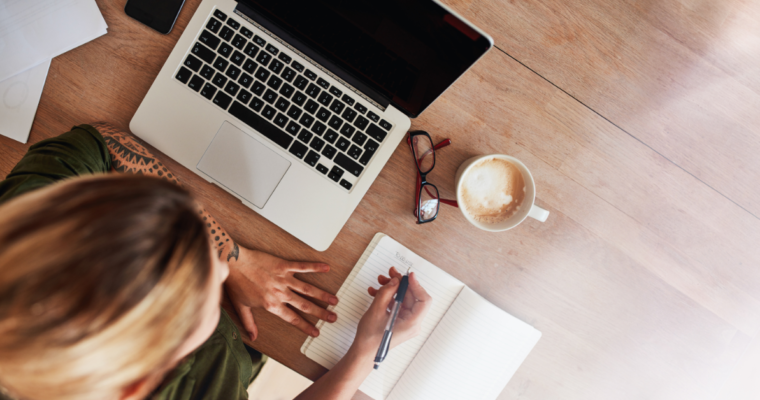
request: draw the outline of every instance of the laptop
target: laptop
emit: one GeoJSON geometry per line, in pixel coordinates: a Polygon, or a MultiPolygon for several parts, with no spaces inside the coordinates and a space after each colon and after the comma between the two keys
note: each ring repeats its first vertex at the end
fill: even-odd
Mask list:
{"type": "Polygon", "coordinates": [[[493,46],[493,39],[437,1],[424,0],[324,0],[302,1],[270,0],[203,0],[165,63],[129,125],[133,133],[206,180],[221,187],[256,212],[316,250],[323,251],[329,247],[409,129],[411,122],[485,53],[493,46]]]}

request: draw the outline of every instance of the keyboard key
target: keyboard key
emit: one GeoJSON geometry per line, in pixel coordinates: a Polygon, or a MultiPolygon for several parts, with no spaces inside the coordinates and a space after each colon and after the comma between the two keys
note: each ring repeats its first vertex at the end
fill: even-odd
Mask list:
{"type": "Polygon", "coordinates": [[[321,156],[317,153],[313,151],[310,151],[304,159],[305,162],[309,165],[313,167],[316,166],[317,163],[320,157],[321,156]]]}
{"type": "Polygon", "coordinates": [[[286,83],[282,87],[279,92],[283,97],[288,98],[293,94],[295,90],[293,87],[286,83]]]}
{"type": "Polygon", "coordinates": [[[344,109],[345,106],[346,105],[336,98],[332,103],[330,106],[330,110],[336,113],[336,114],[340,114],[343,109],[344,109]]]}
{"type": "Polygon", "coordinates": [[[268,105],[267,105],[262,112],[262,115],[266,118],[270,120],[275,116],[277,112],[276,111],[275,109],[268,105]]]}
{"type": "Polygon", "coordinates": [[[196,72],[198,72],[203,63],[202,61],[192,55],[188,55],[184,63],[184,65],[196,72]]]}
{"type": "Polygon", "coordinates": [[[235,96],[240,88],[240,86],[236,83],[232,81],[228,82],[224,89],[225,92],[231,96],[235,96]]]}
{"type": "Polygon", "coordinates": [[[366,166],[371,159],[375,152],[373,151],[371,151],[365,150],[364,153],[359,160],[359,163],[365,166],[366,166]]]}
{"type": "Polygon", "coordinates": [[[333,167],[329,173],[328,172],[328,177],[338,183],[340,179],[344,173],[344,171],[336,166],[333,166],[333,167]]]}
{"type": "Polygon", "coordinates": [[[304,107],[305,110],[310,113],[313,114],[316,112],[319,106],[318,103],[317,103],[312,100],[308,100],[305,106],[304,107]]]}
{"type": "Polygon", "coordinates": [[[372,140],[373,139],[368,139],[364,146],[364,149],[369,152],[373,152],[377,151],[379,144],[372,140]]]}
{"type": "Polygon", "coordinates": [[[296,92],[292,99],[294,103],[302,107],[307,98],[306,95],[301,92],[296,92]]]}
{"type": "Polygon", "coordinates": [[[254,97],[250,104],[251,109],[256,110],[254,111],[260,112],[262,108],[265,103],[260,98],[256,97],[254,97]]]}
{"type": "Polygon", "coordinates": [[[248,43],[246,46],[244,51],[246,55],[250,57],[254,57],[260,49],[257,46],[252,43],[248,43]]]}
{"type": "Polygon", "coordinates": [[[308,131],[309,130],[303,129],[298,136],[298,139],[303,142],[305,143],[309,143],[309,142],[313,136],[313,134],[308,131]]]}
{"type": "Polygon", "coordinates": [[[280,59],[283,63],[288,64],[291,62],[292,58],[286,54],[285,53],[281,53],[280,55],[279,53],[278,59],[280,59]]]}
{"type": "Polygon", "coordinates": [[[188,87],[189,87],[195,91],[198,92],[204,84],[205,82],[202,78],[196,75],[191,79],[189,85],[188,83],[188,87]]]}
{"type": "Polygon", "coordinates": [[[222,43],[218,49],[217,51],[218,53],[226,58],[230,56],[234,50],[233,47],[226,43],[222,43]]]}
{"type": "Polygon", "coordinates": [[[337,152],[337,150],[333,147],[329,145],[326,145],[324,149],[321,151],[322,155],[329,159],[332,159],[337,152]]]}
{"type": "Polygon", "coordinates": [[[291,65],[293,68],[294,69],[299,72],[303,72],[304,70],[304,66],[296,61],[294,61],[291,65]]]}
{"type": "Polygon", "coordinates": [[[240,23],[230,18],[227,22],[227,24],[235,30],[236,30],[240,27],[240,23]]]}
{"type": "Polygon", "coordinates": [[[251,87],[251,91],[257,95],[262,96],[264,92],[265,88],[264,84],[262,82],[258,81],[254,81],[254,82],[251,87]]]}
{"type": "Polygon", "coordinates": [[[220,21],[212,17],[209,21],[206,26],[206,28],[214,33],[218,33],[218,32],[222,25],[220,21]]]}
{"type": "Polygon", "coordinates": [[[238,82],[242,87],[247,88],[254,82],[254,78],[249,75],[245,73],[242,73],[238,81],[238,82]]]}
{"type": "Polygon", "coordinates": [[[205,79],[209,80],[213,77],[214,73],[214,69],[212,67],[208,65],[204,65],[200,72],[200,75],[204,77],[205,79]]]}
{"type": "Polygon", "coordinates": [[[231,43],[235,47],[240,50],[243,50],[244,46],[246,45],[247,41],[242,35],[238,34],[237,33],[231,43]]]}
{"type": "Polygon", "coordinates": [[[267,89],[266,93],[262,96],[263,99],[270,104],[273,104],[274,102],[277,98],[278,97],[276,93],[270,89],[267,89]]]}
{"type": "Polygon", "coordinates": [[[339,116],[335,115],[329,120],[328,125],[333,129],[338,130],[341,126],[343,122],[339,116]]]}
{"type": "Polygon", "coordinates": [[[311,115],[307,114],[303,114],[300,120],[299,121],[301,124],[302,125],[307,128],[314,122],[314,118],[311,115]]]}
{"type": "Polygon", "coordinates": [[[244,104],[248,104],[248,103],[252,97],[252,94],[244,89],[241,89],[237,96],[237,100],[244,104]]]}
{"type": "Polygon", "coordinates": [[[294,121],[290,121],[287,126],[286,131],[290,134],[295,136],[300,130],[300,125],[299,125],[294,121]]]}
{"type": "Polygon", "coordinates": [[[334,144],[338,137],[339,137],[338,133],[331,129],[328,129],[326,134],[324,135],[324,139],[331,144],[334,144]]]}
{"type": "Polygon", "coordinates": [[[329,106],[333,98],[329,93],[325,91],[319,96],[318,101],[325,106],[329,106]]]}
{"type": "Polygon", "coordinates": [[[349,190],[352,188],[352,184],[344,179],[340,181],[340,185],[346,189],[349,190]]]}
{"type": "Polygon", "coordinates": [[[351,122],[353,121],[357,114],[356,111],[350,108],[346,108],[343,113],[342,116],[346,121],[351,122]]]}
{"type": "Polygon", "coordinates": [[[354,124],[355,126],[361,130],[362,130],[366,127],[369,122],[370,121],[362,116],[358,116],[355,121],[354,124]]]}
{"type": "Polygon", "coordinates": [[[313,80],[317,78],[317,76],[315,73],[308,69],[307,69],[303,72],[304,74],[304,75],[313,81],[313,80]]]}
{"type": "Polygon", "coordinates": [[[211,83],[206,83],[200,93],[210,101],[217,90],[217,89],[210,84],[211,83]]]}
{"type": "Polygon", "coordinates": [[[256,72],[254,76],[260,80],[264,82],[266,82],[267,79],[270,75],[270,71],[266,70],[264,66],[260,66],[256,72]]]}
{"type": "Polygon", "coordinates": [[[279,53],[279,49],[271,44],[268,44],[265,49],[274,55],[276,55],[279,53]]]}
{"type": "Polygon", "coordinates": [[[258,65],[257,63],[250,59],[247,59],[243,65],[243,69],[250,74],[254,74],[258,65]]]}
{"type": "Polygon", "coordinates": [[[213,103],[219,106],[220,108],[225,109],[227,108],[232,100],[233,99],[221,91],[216,94],[216,95],[213,100],[213,103]]]}
{"type": "Polygon", "coordinates": [[[212,81],[215,85],[221,88],[226,84],[227,80],[227,78],[221,73],[219,72],[218,71],[212,81]]]}
{"type": "Polygon", "coordinates": [[[271,59],[273,59],[271,55],[265,52],[260,52],[256,60],[258,62],[264,66],[266,66],[271,59]]]}
{"type": "Polygon", "coordinates": [[[295,119],[297,120],[300,115],[301,115],[302,111],[302,110],[294,105],[292,105],[287,113],[287,114],[290,118],[295,119]]]}
{"type": "Polygon", "coordinates": [[[230,78],[234,80],[237,80],[241,73],[241,70],[235,66],[231,64],[227,70],[226,75],[230,78]]]}
{"type": "Polygon", "coordinates": [[[320,173],[325,174],[329,171],[328,168],[321,164],[318,164],[316,167],[316,168],[320,173]]]}
{"type": "Polygon", "coordinates": [[[318,121],[316,122],[315,122],[311,129],[311,131],[315,133],[317,135],[321,136],[323,132],[327,129],[325,125],[318,121]]]}
{"type": "Polygon", "coordinates": [[[348,124],[344,124],[340,131],[341,134],[348,138],[352,138],[351,137],[355,131],[355,130],[352,126],[348,124]]]}
{"type": "Polygon", "coordinates": [[[284,115],[282,113],[278,113],[274,120],[275,125],[280,126],[278,127],[284,128],[288,122],[288,118],[284,115]]]}
{"type": "Polygon", "coordinates": [[[250,39],[252,38],[253,34],[250,30],[244,27],[240,29],[240,33],[244,36],[250,39]]]}
{"type": "Polygon", "coordinates": [[[290,106],[290,102],[285,99],[281,97],[277,101],[275,105],[275,109],[276,108],[285,113],[290,106]]]}
{"type": "Polygon", "coordinates": [[[329,82],[328,82],[321,77],[317,79],[317,84],[326,90],[326,88],[327,90],[330,86],[329,82]]]}
{"type": "Polygon", "coordinates": [[[329,89],[330,93],[334,95],[336,98],[340,98],[342,94],[342,91],[334,86],[329,89]]]}
{"type": "Polygon", "coordinates": [[[379,121],[379,116],[373,112],[371,111],[370,110],[367,114],[367,118],[376,123],[379,121]]]}
{"type": "Polygon", "coordinates": [[[357,102],[354,106],[354,107],[360,114],[364,114],[367,110],[367,108],[361,104],[357,102]]]}
{"type": "Polygon", "coordinates": [[[192,75],[193,75],[191,71],[184,67],[181,67],[177,74],[176,73],[175,78],[184,84],[186,84],[190,79],[192,75]]]}
{"type": "Polygon", "coordinates": [[[355,160],[358,159],[361,154],[362,150],[361,148],[355,145],[352,145],[350,149],[347,152],[348,155],[355,160]]]}
{"type": "Polygon", "coordinates": [[[266,41],[262,38],[260,36],[256,35],[253,39],[254,42],[261,47],[265,46],[266,45],[266,41]]]}
{"type": "Polygon", "coordinates": [[[301,89],[299,90],[304,90],[308,83],[308,80],[304,77],[300,75],[295,79],[295,80],[294,84],[296,88],[301,89]]]}
{"type": "Polygon", "coordinates": [[[272,75],[266,84],[275,90],[279,89],[279,88],[282,83],[282,79],[276,75],[272,75]]]}
{"type": "Polygon", "coordinates": [[[204,29],[198,39],[202,42],[212,50],[216,49],[220,42],[220,39],[207,30],[204,29]]]}
{"type": "Polygon", "coordinates": [[[308,151],[308,147],[304,144],[298,141],[294,141],[294,142],[290,149],[289,150],[290,153],[294,155],[299,159],[303,158],[307,151],[308,151]]]}
{"type": "Polygon", "coordinates": [[[288,67],[286,67],[282,73],[281,75],[284,80],[288,82],[292,82],[296,75],[295,71],[288,67]]]}
{"type": "Polygon", "coordinates": [[[284,65],[280,60],[273,60],[269,67],[269,69],[275,73],[279,74],[282,69],[283,69],[284,65]]]}
{"type": "Polygon", "coordinates": [[[315,98],[318,96],[321,91],[321,89],[314,84],[312,82],[305,91],[305,93],[309,95],[310,97],[315,98]]]}
{"type": "Polygon", "coordinates": [[[207,63],[212,63],[216,55],[213,50],[207,47],[200,43],[196,43],[191,51],[195,55],[202,59],[207,63]]]}
{"type": "Polygon", "coordinates": [[[341,99],[350,106],[353,106],[354,104],[354,99],[349,96],[346,94],[347,95],[343,95],[341,99]]]}
{"type": "Polygon", "coordinates": [[[234,34],[234,32],[230,27],[226,26],[225,26],[223,27],[222,27],[220,32],[219,35],[224,40],[229,42],[232,38],[234,34]]]}
{"type": "Polygon", "coordinates": [[[218,56],[216,60],[213,65],[216,69],[220,71],[224,71],[228,65],[230,63],[221,56],[218,56]]]}
{"type": "Polygon", "coordinates": [[[343,137],[339,137],[337,142],[336,144],[337,148],[343,151],[346,151],[348,148],[350,144],[350,143],[347,139],[343,137]]]}
{"type": "Polygon", "coordinates": [[[238,51],[235,51],[231,57],[230,60],[232,63],[238,66],[241,66],[242,64],[246,59],[246,58],[243,54],[238,51]]]}
{"type": "Polygon", "coordinates": [[[386,136],[387,134],[384,130],[380,129],[377,125],[371,123],[369,126],[366,130],[367,134],[378,142],[382,142],[386,136]]]}
{"type": "Polygon", "coordinates": [[[324,140],[323,140],[318,137],[314,137],[311,142],[310,145],[311,148],[318,152],[322,149],[325,143],[324,140]]]}
{"type": "Polygon", "coordinates": [[[227,17],[227,15],[223,12],[222,11],[217,9],[217,10],[214,11],[214,16],[218,18],[222,21],[225,21],[227,17]]]}
{"type": "Polygon", "coordinates": [[[383,119],[383,120],[380,121],[380,126],[387,131],[388,131],[391,129],[392,125],[387,121],[383,119]]]}
{"type": "Polygon", "coordinates": [[[229,108],[229,113],[241,120],[243,122],[251,127],[283,148],[287,149],[293,141],[293,138],[275,126],[241,104],[237,101],[229,108]]]}
{"type": "Polygon", "coordinates": [[[320,120],[324,122],[327,122],[331,114],[326,108],[323,107],[322,106],[316,114],[316,117],[320,120]]]}
{"type": "Polygon", "coordinates": [[[337,165],[343,168],[347,171],[353,175],[358,177],[364,169],[361,165],[355,162],[345,155],[341,153],[338,153],[335,158],[334,161],[337,165]]]}

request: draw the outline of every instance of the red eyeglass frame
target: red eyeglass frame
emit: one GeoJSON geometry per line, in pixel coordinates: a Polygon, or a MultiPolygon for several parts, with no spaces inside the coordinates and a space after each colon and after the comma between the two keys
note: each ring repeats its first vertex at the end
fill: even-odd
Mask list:
{"type": "MultiPolygon", "coordinates": [[[[420,205],[420,200],[423,186],[430,197],[434,197],[427,186],[432,186],[439,193],[437,187],[431,183],[427,182],[426,177],[435,168],[435,151],[452,144],[451,139],[446,139],[435,145],[423,155],[416,157],[415,150],[412,141],[413,137],[418,136],[426,136],[430,143],[433,143],[432,139],[428,133],[424,131],[409,132],[407,139],[407,144],[409,145],[417,171],[416,188],[415,207],[412,214],[417,218],[417,224],[420,224],[434,221],[438,215],[439,207],[436,211],[436,215],[427,220],[422,221],[419,213],[420,205]],[[420,162],[429,152],[432,152],[433,160],[433,164],[428,171],[423,173],[420,168],[420,162]]],[[[455,207],[459,207],[456,200],[445,199],[438,197],[438,202],[455,207]]]]}

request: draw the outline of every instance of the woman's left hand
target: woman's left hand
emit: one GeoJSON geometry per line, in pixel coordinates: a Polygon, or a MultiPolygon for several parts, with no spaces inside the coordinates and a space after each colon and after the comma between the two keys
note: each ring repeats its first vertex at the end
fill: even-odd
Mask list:
{"type": "Polygon", "coordinates": [[[306,296],[321,300],[334,306],[338,301],[337,297],[294,277],[294,273],[329,272],[329,266],[322,263],[293,262],[259,251],[247,249],[241,246],[238,260],[230,263],[230,273],[225,285],[228,294],[251,340],[255,340],[259,333],[253,317],[252,308],[262,308],[278,316],[287,322],[297,327],[307,334],[316,337],[319,333],[318,329],[287,306],[289,304],[296,309],[329,322],[335,322],[338,316],[301,296],[306,296]]]}

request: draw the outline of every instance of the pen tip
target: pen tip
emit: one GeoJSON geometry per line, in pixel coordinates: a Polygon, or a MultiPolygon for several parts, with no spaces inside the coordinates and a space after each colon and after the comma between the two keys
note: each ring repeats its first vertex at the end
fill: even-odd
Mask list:
{"type": "Polygon", "coordinates": [[[376,371],[379,367],[379,364],[377,363],[374,364],[374,368],[376,371]]]}

